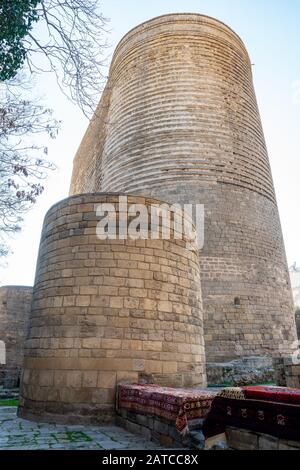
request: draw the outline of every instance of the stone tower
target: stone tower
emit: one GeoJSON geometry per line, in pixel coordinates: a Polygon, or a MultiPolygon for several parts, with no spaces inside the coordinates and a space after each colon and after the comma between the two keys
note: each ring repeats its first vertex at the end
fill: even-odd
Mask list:
{"type": "Polygon", "coordinates": [[[243,42],[230,28],[215,19],[195,14],[174,14],[155,18],[133,29],[119,43],[112,60],[108,82],[97,110],[75,158],[70,194],[100,191],[114,191],[149,196],[172,202],[205,204],[205,244],[200,254],[206,351],[208,361],[219,361],[251,355],[289,355],[296,337],[291,290],[278,211],[267,151],[253,85],[251,64],[243,42]]]}
{"type": "Polygon", "coordinates": [[[54,205],[46,214],[41,239],[33,295],[28,337],[26,343],[19,412],[21,416],[45,421],[100,422],[111,420],[115,412],[116,385],[121,382],[149,382],[178,387],[206,386],[205,351],[208,361],[219,361],[246,356],[283,356],[291,354],[296,336],[291,290],[271,172],[253,86],[250,60],[242,41],[231,29],[214,19],[195,14],[175,14],[156,18],[135,28],[122,39],[113,56],[108,82],[98,107],[75,158],[70,197],[54,205]],[[99,221],[98,205],[108,203],[116,219],[124,221],[125,212],[119,202],[120,195],[149,214],[153,205],[161,202],[205,204],[205,247],[199,252],[196,240],[178,239],[175,227],[168,239],[99,238],[96,234],[99,221]]]}
{"type": "MultiPolygon", "coordinates": [[[[25,353],[20,400],[19,415],[30,419],[59,422],[82,422],[95,423],[109,421],[114,417],[116,385],[121,382],[147,382],[178,387],[206,386],[202,305],[200,288],[200,269],[196,244],[186,247],[185,239],[177,239],[173,231],[169,239],[99,239],[95,233],[99,219],[95,209],[101,204],[108,204],[116,209],[117,218],[123,220],[124,212],[120,209],[118,194],[102,194],[75,195],[54,205],[46,215],[42,233],[34,287],[29,332],[25,347],[25,353]]],[[[142,204],[148,211],[159,201],[143,197],[128,197],[128,204],[142,204]]]]}

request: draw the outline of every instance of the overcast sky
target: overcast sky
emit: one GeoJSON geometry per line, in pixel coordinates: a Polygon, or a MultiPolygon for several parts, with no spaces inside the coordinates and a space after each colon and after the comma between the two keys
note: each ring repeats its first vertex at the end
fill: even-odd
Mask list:
{"type": "MultiPolygon", "coordinates": [[[[102,0],[104,15],[109,18],[111,32],[108,37],[111,53],[124,34],[133,27],[144,21],[163,14],[177,12],[195,12],[212,16],[226,23],[238,33],[245,43],[253,64],[254,82],[268,147],[289,265],[296,261],[300,266],[300,245],[299,241],[300,225],[299,209],[300,199],[300,49],[300,4],[299,0],[154,0],[146,1],[134,0],[102,0]]],[[[13,254],[7,258],[6,265],[0,269],[0,284],[32,285],[34,280],[35,266],[43,218],[50,206],[68,195],[73,158],[85,131],[88,123],[76,106],[71,104],[59,91],[52,76],[45,74],[40,76],[35,85],[35,92],[43,96],[44,104],[54,110],[55,116],[63,122],[58,138],[49,144],[49,156],[58,166],[58,170],[47,180],[45,192],[31,212],[26,216],[23,230],[11,243],[13,254]]]]}

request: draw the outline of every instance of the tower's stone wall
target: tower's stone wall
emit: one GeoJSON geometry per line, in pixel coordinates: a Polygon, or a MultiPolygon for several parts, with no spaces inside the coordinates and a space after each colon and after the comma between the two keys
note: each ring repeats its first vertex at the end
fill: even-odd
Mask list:
{"type": "Polygon", "coordinates": [[[289,355],[296,337],[296,332],[290,284],[279,217],[266,147],[253,85],[251,65],[246,49],[239,37],[228,27],[216,20],[201,15],[177,14],[156,18],[141,25],[129,32],[118,45],[113,58],[107,86],[97,111],[75,158],[71,194],[89,191],[122,191],[156,197],[172,202],[201,203],[205,205],[205,244],[200,254],[206,350],[208,361],[219,361],[252,355],[289,355]]]}
{"type": "Polygon", "coordinates": [[[23,362],[23,350],[25,338],[28,326],[32,295],[32,287],[12,286],[2,286],[0,289],[0,341],[4,343],[5,347],[5,364],[0,364],[0,385],[9,388],[18,386],[20,377],[20,373],[23,362]]]}
{"type": "MultiPolygon", "coordinates": [[[[200,290],[200,272],[196,242],[187,248],[186,239],[176,240],[172,229],[170,240],[99,239],[96,235],[96,227],[100,219],[96,214],[96,208],[101,203],[109,203],[118,210],[118,195],[89,194],[71,197],[53,206],[47,214],[44,223],[37,266],[30,323],[30,332],[25,345],[25,360],[19,412],[21,416],[49,421],[104,421],[111,418],[114,412],[116,384],[121,381],[139,382],[143,381],[173,386],[206,386],[203,330],[202,306],[200,290]]],[[[128,204],[144,204],[150,214],[151,204],[160,202],[140,197],[128,197],[128,204]]]]}
{"type": "Polygon", "coordinates": [[[296,324],[298,337],[300,340],[300,315],[297,315],[296,318],[296,324]]]}

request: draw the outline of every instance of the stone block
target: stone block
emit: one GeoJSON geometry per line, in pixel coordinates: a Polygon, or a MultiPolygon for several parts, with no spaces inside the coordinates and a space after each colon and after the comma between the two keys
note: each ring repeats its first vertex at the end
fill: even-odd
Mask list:
{"type": "Polygon", "coordinates": [[[259,450],[278,450],[279,444],[279,439],[272,436],[266,435],[259,435],[259,437],[258,446],[259,450]]]}
{"type": "Polygon", "coordinates": [[[104,389],[112,389],[115,387],[117,379],[117,372],[101,371],[98,374],[98,379],[97,386],[104,389]]]}
{"type": "Polygon", "coordinates": [[[121,348],[122,343],[120,339],[109,339],[103,338],[101,341],[101,347],[105,349],[116,349],[120,350],[121,348]]]}
{"type": "Polygon", "coordinates": [[[258,450],[258,435],[249,431],[244,430],[235,428],[231,428],[227,427],[226,430],[226,436],[229,447],[238,450],[258,450]]]}
{"type": "Polygon", "coordinates": [[[163,373],[166,374],[173,374],[178,372],[178,366],[177,362],[164,362],[162,363],[163,373]]]}
{"type": "Polygon", "coordinates": [[[47,371],[40,371],[39,374],[39,385],[43,387],[49,387],[53,385],[54,377],[54,373],[55,372],[46,370],[47,371]]]}
{"type": "MultiPolygon", "coordinates": [[[[66,371],[65,374],[66,374],[66,378],[67,386],[69,387],[76,388],[80,388],[82,385],[82,372],[80,371],[66,371]]],[[[66,388],[66,394],[67,392],[68,388],[67,390],[66,388]]]]}
{"type": "Polygon", "coordinates": [[[90,387],[94,388],[97,386],[98,372],[96,371],[84,371],[82,374],[82,387],[90,387]]]}
{"type": "Polygon", "coordinates": [[[139,377],[138,372],[126,371],[120,371],[118,372],[117,373],[117,382],[120,383],[138,383],[139,381],[139,377]]]}
{"type": "Polygon", "coordinates": [[[83,338],[82,341],[82,348],[91,349],[95,349],[99,348],[101,343],[101,339],[99,338],[95,338],[95,337],[93,338],[83,338]]]}

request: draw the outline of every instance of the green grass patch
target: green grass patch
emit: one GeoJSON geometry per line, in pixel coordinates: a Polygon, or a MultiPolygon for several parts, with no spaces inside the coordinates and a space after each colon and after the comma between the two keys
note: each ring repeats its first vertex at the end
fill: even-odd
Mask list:
{"type": "MultiPolygon", "coordinates": [[[[235,385],[229,382],[225,382],[221,384],[212,384],[208,385],[208,388],[221,388],[236,387],[240,387],[239,385],[235,385]]],[[[247,386],[273,386],[277,385],[273,382],[271,380],[270,382],[260,383],[262,382],[258,383],[247,384],[247,386]]]]}
{"type": "Polygon", "coordinates": [[[257,384],[255,385],[268,386],[277,386],[275,385],[277,384],[272,381],[268,382],[266,382],[257,384]]]}
{"type": "Polygon", "coordinates": [[[75,443],[79,441],[91,442],[93,440],[87,434],[81,431],[67,431],[66,433],[67,437],[70,442],[75,442],[75,443]]]}
{"type": "Polygon", "coordinates": [[[212,384],[208,385],[208,388],[221,388],[234,387],[235,385],[233,383],[229,382],[224,381],[226,382],[219,384],[212,384]]]}
{"type": "Polygon", "coordinates": [[[17,399],[0,399],[0,406],[18,406],[19,404],[19,400],[17,399]]]}

